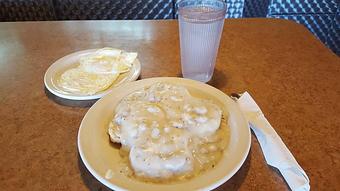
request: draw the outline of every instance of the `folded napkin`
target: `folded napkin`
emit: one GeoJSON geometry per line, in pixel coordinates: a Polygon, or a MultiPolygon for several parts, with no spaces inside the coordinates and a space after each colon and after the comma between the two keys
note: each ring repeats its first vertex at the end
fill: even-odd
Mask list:
{"type": "Polygon", "coordinates": [[[304,171],[297,162],[291,153],[273,128],[267,120],[261,110],[253,99],[247,91],[241,95],[237,101],[238,105],[248,121],[251,128],[255,134],[259,142],[266,160],[268,164],[272,166],[277,168],[281,173],[290,187],[294,191],[305,191],[310,190],[309,179],[304,171]]]}

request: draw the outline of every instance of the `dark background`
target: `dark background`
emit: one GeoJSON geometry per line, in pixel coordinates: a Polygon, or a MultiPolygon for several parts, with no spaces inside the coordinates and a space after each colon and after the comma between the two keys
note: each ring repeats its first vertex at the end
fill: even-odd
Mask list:
{"type": "MultiPolygon", "coordinates": [[[[35,21],[58,20],[99,20],[152,19],[176,19],[177,15],[176,0],[0,0],[0,21],[35,21]]],[[[261,17],[288,19],[302,24],[308,28],[316,37],[337,54],[340,55],[340,0],[225,0],[227,4],[227,18],[238,18],[261,17]]]]}

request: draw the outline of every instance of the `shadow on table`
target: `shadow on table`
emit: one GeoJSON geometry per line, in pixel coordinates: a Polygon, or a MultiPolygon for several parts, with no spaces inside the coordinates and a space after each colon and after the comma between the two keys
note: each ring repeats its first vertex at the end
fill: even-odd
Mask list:
{"type": "Polygon", "coordinates": [[[214,73],[211,80],[206,84],[208,84],[218,89],[221,89],[227,86],[228,81],[227,76],[223,73],[224,72],[215,68],[214,71],[214,73]]]}
{"type": "MultiPolygon", "coordinates": [[[[226,76],[223,72],[224,71],[219,70],[215,68],[214,71],[214,73],[211,80],[208,82],[206,83],[218,89],[220,89],[226,86],[227,86],[228,80],[226,76]]],[[[182,73],[179,73],[175,76],[183,78],[182,73]]]]}
{"type": "Polygon", "coordinates": [[[288,184],[283,177],[280,171],[276,168],[269,165],[268,164],[268,168],[275,172],[285,185],[287,189],[287,190],[291,190],[288,184]]]}
{"type": "Polygon", "coordinates": [[[81,159],[79,153],[78,155],[78,165],[81,175],[81,177],[84,183],[89,190],[94,191],[110,191],[112,190],[108,188],[97,180],[87,169],[81,159]]]}
{"type": "MultiPolygon", "coordinates": [[[[242,184],[244,181],[245,177],[246,177],[250,167],[250,163],[251,157],[249,153],[247,158],[241,167],[238,171],[233,177],[223,184],[214,190],[215,191],[230,191],[239,190],[239,188],[242,184]]],[[[78,165],[81,175],[81,177],[84,183],[89,189],[89,190],[104,191],[108,191],[111,190],[101,183],[96,179],[94,177],[87,169],[83,163],[81,159],[79,153],[78,156],[78,165]]]]}
{"type": "Polygon", "coordinates": [[[212,191],[234,191],[239,190],[240,187],[243,183],[248,173],[250,166],[251,157],[250,152],[251,154],[250,150],[249,153],[245,161],[241,167],[237,172],[236,174],[232,176],[233,177],[217,188],[212,191]]]}
{"type": "Polygon", "coordinates": [[[57,96],[53,94],[45,87],[44,86],[45,93],[49,99],[57,103],[58,104],[66,106],[77,107],[90,107],[99,99],[89,100],[75,100],[65,99],[57,96]]]}

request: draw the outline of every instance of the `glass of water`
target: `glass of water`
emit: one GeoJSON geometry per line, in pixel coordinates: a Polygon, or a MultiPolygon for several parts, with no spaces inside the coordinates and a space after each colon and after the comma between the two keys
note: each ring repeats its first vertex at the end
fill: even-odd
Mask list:
{"type": "Polygon", "coordinates": [[[226,12],[226,3],[220,0],[182,0],[177,4],[179,13],[179,22],[180,42],[181,60],[182,74],[184,78],[188,78],[204,82],[208,82],[212,77],[214,69],[221,36],[223,30],[224,20],[226,12]]]}

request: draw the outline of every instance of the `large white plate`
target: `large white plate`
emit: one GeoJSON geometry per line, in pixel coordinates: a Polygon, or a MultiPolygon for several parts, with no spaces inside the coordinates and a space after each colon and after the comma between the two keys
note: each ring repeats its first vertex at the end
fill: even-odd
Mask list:
{"type": "Polygon", "coordinates": [[[129,72],[120,75],[114,83],[107,89],[103,91],[98,92],[93,95],[81,95],[68,92],[63,90],[63,88],[58,85],[57,80],[63,72],[68,69],[76,67],[79,65],[78,61],[80,57],[90,53],[94,52],[99,49],[90,49],[76,52],[63,57],[59,59],[50,66],[46,72],[44,78],[45,87],[52,93],[57,96],[62,98],[74,100],[89,100],[96,99],[100,98],[110,92],[114,87],[118,86],[127,82],[135,81],[139,76],[141,71],[141,67],[140,63],[138,59],[136,59],[131,68],[129,72]]]}
{"type": "Polygon", "coordinates": [[[250,147],[250,131],[246,121],[236,103],[222,92],[215,88],[203,83],[191,80],[180,78],[163,77],[161,78],[151,78],[125,84],[118,87],[95,103],[89,110],[83,119],[78,132],[78,147],[81,158],[87,168],[95,178],[111,189],[118,190],[130,190],[167,191],[174,190],[178,191],[183,190],[210,190],[215,188],[224,183],[236,173],[247,157],[250,147]],[[119,149],[112,146],[107,133],[107,129],[109,122],[113,117],[115,108],[121,99],[132,92],[157,82],[167,82],[180,85],[185,86],[193,96],[210,99],[219,104],[225,114],[229,112],[230,139],[228,147],[225,149],[223,157],[216,167],[197,176],[187,181],[178,183],[160,184],[142,182],[130,178],[119,172],[114,170],[120,160],[119,149]],[[109,169],[113,169],[113,175],[111,179],[106,179],[105,174],[109,169]]]}

